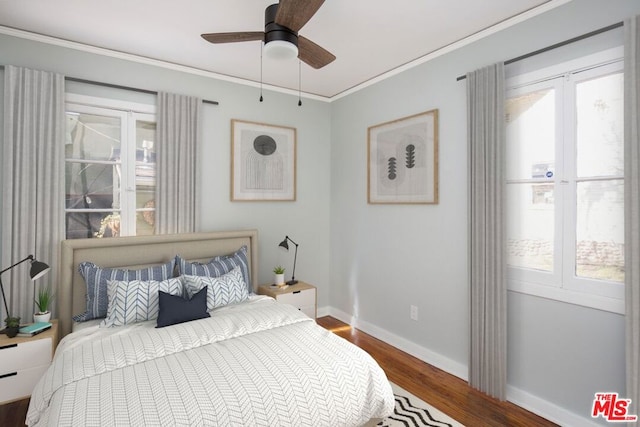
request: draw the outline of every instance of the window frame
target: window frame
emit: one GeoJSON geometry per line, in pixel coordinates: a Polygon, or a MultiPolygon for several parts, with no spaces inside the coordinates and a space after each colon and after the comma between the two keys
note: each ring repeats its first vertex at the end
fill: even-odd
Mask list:
{"type": "Polygon", "coordinates": [[[506,179],[506,185],[521,183],[554,183],[554,268],[552,272],[546,272],[511,266],[507,266],[508,290],[570,303],[617,313],[624,314],[624,283],[577,277],[575,273],[576,253],[577,184],[584,181],[623,179],[623,175],[619,177],[578,177],[576,166],[576,118],[577,110],[575,102],[565,102],[569,99],[575,100],[575,89],[579,82],[616,73],[623,73],[623,60],[624,52],[621,46],[530,72],[511,77],[506,82],[506,98],[546,88],[553,88],[556,92],[556,120],[560,120],[561,125],[556,126],[555,163],[563,162],[551,179],[543,178],[521,179],[506,179]]]}
{"type": "Polygon", "coordinates": [[[117,211],[120,215],[120,231],[119,236],[129,236],[136,235],[136,216],[138,212],[147,211],[156,209],[137,208],[136,197],[137,192],[136,185],[136,122],[143,121],[157,123],[156,114],[156,106],[154,105],[68,93],[65,102],[65,114],[71,111],[90,114],[97,114],[121,119],[120,138],[120,152],[121,160],[118,162],[101,160],[83,159],[65,159],[65,164],[72,162],[95,164],[108,164],[116,167],[119,163],[121,172],[120,183],[119,208],[105,209],[69,209],[65,206],[64,210],[65,216],[70,212],[111,213],[117,211]]]}

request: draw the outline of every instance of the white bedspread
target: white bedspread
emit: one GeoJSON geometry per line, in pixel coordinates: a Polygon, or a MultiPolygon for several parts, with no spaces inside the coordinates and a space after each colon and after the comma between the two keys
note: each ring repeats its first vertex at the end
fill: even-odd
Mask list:
{"type": "Polygon", "coordinates": [[[88,328],[69,335],[60,343],[53,363],[34,390],[27,416],[27,425],[137,426],[154,425],[187,426],[209,425],[232,426],[359,426],[371,419],[391,415],[394,405],[393,393],[384,372],[367,353],[321,327],[293,307],[264,298],[212,312],[213,317],[159,329],[155,329],[155,321],[117,328],[88,328]]]}

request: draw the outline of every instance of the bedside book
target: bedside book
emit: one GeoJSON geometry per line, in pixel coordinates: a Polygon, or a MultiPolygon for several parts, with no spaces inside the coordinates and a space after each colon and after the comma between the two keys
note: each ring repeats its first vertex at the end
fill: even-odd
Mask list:
{"type": "Polygon", "coordinates": [[[17,336],[28,337],[36,335],[49,329],[53,326],[50,322],[37,322],[24,326],[20,328],[17,336]]]}

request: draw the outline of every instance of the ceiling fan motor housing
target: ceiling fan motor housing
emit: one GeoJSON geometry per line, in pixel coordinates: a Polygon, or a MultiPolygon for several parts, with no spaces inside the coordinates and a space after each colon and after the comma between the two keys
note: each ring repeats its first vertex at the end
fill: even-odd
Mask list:
{"type": "Polygon", "coordinates": [[[288,42],[298,47],[298,33],[286,27],[277,24],[275,20],[278,8],[278,4],[272,4],[265,9],[265,28],[264,41],[265,45],[272,41],[283,41],[288,42]]]}

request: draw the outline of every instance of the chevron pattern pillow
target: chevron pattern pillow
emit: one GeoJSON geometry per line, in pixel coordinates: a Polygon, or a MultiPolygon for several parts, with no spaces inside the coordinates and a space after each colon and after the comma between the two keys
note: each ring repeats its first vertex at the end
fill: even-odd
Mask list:
{"type": "Polygon", "coordinates": [[[85,312],[81,314],[73,316],[73,320],[77,322],[82,322],[94,319],[104,318],[107,314],[108,303],[107,288],[107,280],[114,280],[124,281],[135,280],[153,280],[162,281],[173,277],[173,272],[175,264],[175,258],[166,263],[136,270],[112,268],[102,268],[91,262],[83,262],[79,264],[78,269],[81,275],[84,279],[87,287],[87,308],[85,312]]]}
{"type": "Polygon", "coordinates": [[[236,267],[228,273],[218,277],[197,276],[183,275],[186,293],[190,299],[203,288],[207,287],[207,310],[210,311],[216,308],[230,304],[245,301],[249,296],[248,289],[241,272],[240,267],[236,267]]]}
{"type": "Polygon", "coordinates": [[[182,297],[184,288],[181,278],[172,278],[164,281],[143,281],[139,280],[125,281],[108,281],[107,290],[109,303],[106,317],[100,325],[102,327],[120,326],[155,319],[158,317],[159,307],[159,291],[182,297]]]}
{"type": "Polygon", "coordinates": [[[194,262],[190,262],[177,255],[176,258],[176,264],[179,275],[203,276],[214,277],[219,277],[230,272],[236,267],[240,267],[244,281],[250,294],[252,292],[247,253],[248,250],[247,246],[243,246],[233,254],[222,256],[217,256],[206,263],[194,262]]]}

